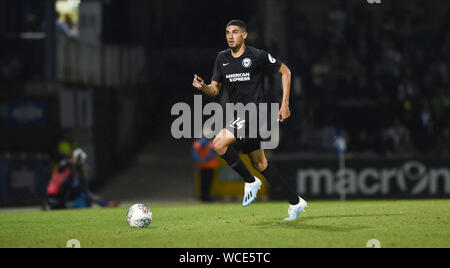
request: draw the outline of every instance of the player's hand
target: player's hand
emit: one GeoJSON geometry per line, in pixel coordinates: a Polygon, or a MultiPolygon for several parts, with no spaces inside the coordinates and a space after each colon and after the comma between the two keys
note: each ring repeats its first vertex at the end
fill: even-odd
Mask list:
{"type": "Polygon", "coordinates": [[[193,86],[195,88],[198,90],[203,91],[203,90],[206,85],[205,86],[205,81],[200,77],[198,75],[194,75],[193,86]]]}
{"type": "Polygon", "coordinates": [[[290,106],[284,105],[283,104],[279,112],[278,118],[278,122],[284,123],[282,122],[286,121],[291,115],[291,113],[289,107],[290,106]]]}

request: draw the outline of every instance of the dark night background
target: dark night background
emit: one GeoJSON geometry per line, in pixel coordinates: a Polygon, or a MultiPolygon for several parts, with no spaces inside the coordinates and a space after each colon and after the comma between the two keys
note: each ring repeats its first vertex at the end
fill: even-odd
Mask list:
{"type": "MultiPolygon", "coordinates": [[[[41,195],[52,166],[57,160],[59,143],[65,140],[88,151],[91,170],[90,185],[108,197],[122,199],[133,197],[172,199],[163,189],[180,179],[184,188],[192,189],[194,164],[190,157],[191,140],[173,140],[169,128],[174,118],[170,114],[171,106],[178,102],[192,103],[195,92],[191,85],[194,74],[199,74],[209,82],[216,53],[226,48],[225,23],[237,18],[246,21],[249,27],[248,44],[268,51],[288,65],[292,72],[291,108],[292,118],[282,127],[281,146],[272,154],[293,159],[329,158],[335,155],[333,143],[337,133],[342,129],[347,140],[349,157],[364,159],[429,159],[448,162],[450,151],[450,5],[449,1],[385,0],[380,4],[370,4],[363,0],[325,1],[264,0],[224,1],[180,0],[80,1],[68,1],[78,8],[75,13],[58,13],[56,0],[1,0],[0,5],[0,168],[1,204],[29,204],[41,195]],[[25,188],[31,175],[37,186],[31,194],[25,188]],[[128,184],[129,197],[122,193],[128,184]]],[[[267,81],[268,91],[276,102],[282,94],[278,77],[269,77],[267,81]]],[[[179,195],[190,199],[193,189],[179,195]]],[[[214,99],[203,97],[205,101],[221,101],[221,97],[214,99]]]]}

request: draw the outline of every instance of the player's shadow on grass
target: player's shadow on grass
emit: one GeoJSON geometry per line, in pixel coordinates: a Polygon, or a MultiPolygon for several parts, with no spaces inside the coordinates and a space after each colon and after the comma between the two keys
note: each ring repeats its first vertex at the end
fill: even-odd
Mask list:
{"type": "Polygon", "coordinates": [[[345,225],[321,225],[323,224],[318,225],[308,224],[303,221],[281,222],[278,218],[277,221],[267,221],[259,223],[253,225],[265,229],[288,228],[300,230],[314,230],[328,232],[347,232],[365,229],[367,229],[370,227],[364,226],[359,226],[351,225],[353,226],[345,225]]]}
{"type": "Polygon", "coordinates": [[[336,223],[335,225],[313,224],[309,224],[308,221],[313,221],[318,219],[337,218],[335,219],[344,218],[357,218],[372,217],[403,216],[400,214],[380,214],[376,215],[334,215],[320,216],[302,217],[295,221],[283,221],[278,218],[275,218],[269,221],[260,222],[252,225],[265,229],[278,228],[292,228],[300,230],[315,230],[327,232],[349,232],[359,230],[367,229],[371,228],[367,226],[353,225],[344,224],[336,223]]]}

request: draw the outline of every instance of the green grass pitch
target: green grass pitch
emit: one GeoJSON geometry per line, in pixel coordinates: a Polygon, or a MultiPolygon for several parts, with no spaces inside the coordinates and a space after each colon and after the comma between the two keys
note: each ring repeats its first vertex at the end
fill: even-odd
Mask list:
{"type": "Polygon", "coordinates": [[[326,201],[311,201],[306,212],[296,222],[286,222],[282,220],[287,214],[287,204],[283,202],[257,202],[244,209],[237,203],[170,205],[154,205],[147,203],[153,211],[153,224],[147,229],[133,229],[128,226],[125,217],[129,206],[110,209],[67,210],[46,212],[42,211],[0,211],[0,247],[24,247],[29,248],[42,247],[65,248],[69,239],[79,239],[82,248],[99,247],[214,248],[300,248],[342,247],[365,248],[369,240],[375,239],[379,241],[382,248],[402,247],[450,247],[450,200],[410,200],[406,201],[350,201],[346,202],[326,201]]]}

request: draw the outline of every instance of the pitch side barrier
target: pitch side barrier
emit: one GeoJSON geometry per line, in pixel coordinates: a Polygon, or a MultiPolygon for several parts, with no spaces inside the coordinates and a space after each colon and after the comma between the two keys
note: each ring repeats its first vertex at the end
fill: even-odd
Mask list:
{"type": "MultiPolygon", "coordinates": [[[[338,157],[289,155],[272,156],[271,161],[275,163],[286,177],[292,179],[298,193],[308,199],[338,199],[344,195],[347,199],[388,199],[392,198],[399,199],[424,198],[450,198],[450,158],[430,157],[401,158],[367,157],[348,157],[345,169],[340,169],[338,157]]],[[[272,199],[279,199],[280,195],[270,188],[269,195],[272,199]]]]}

